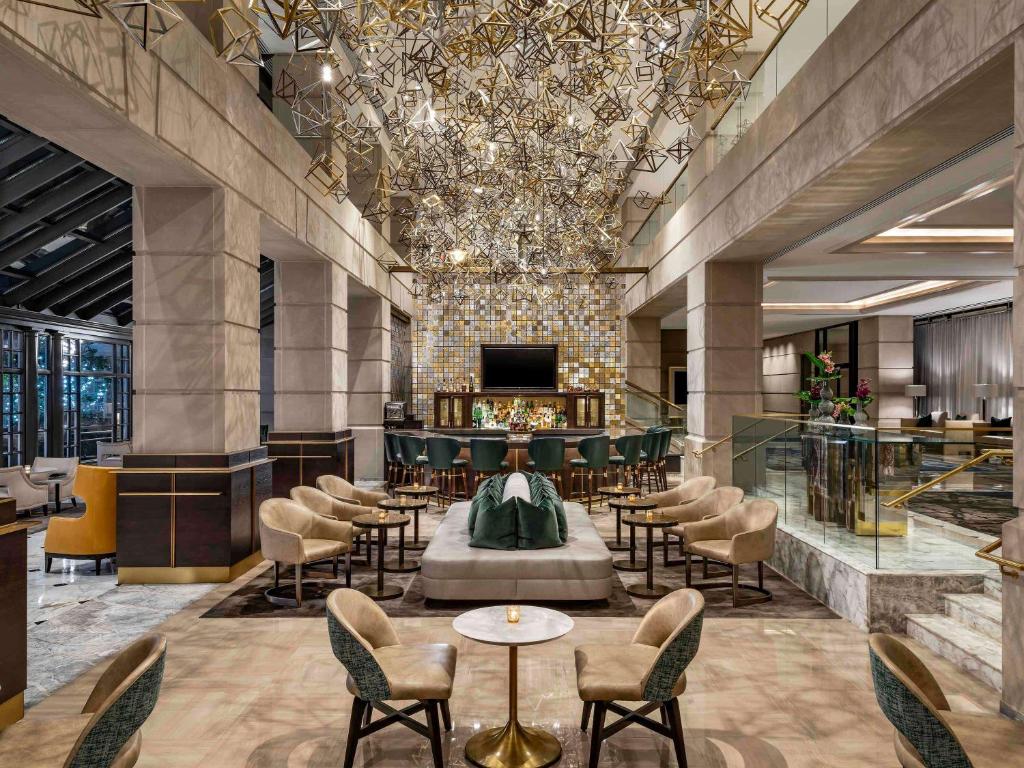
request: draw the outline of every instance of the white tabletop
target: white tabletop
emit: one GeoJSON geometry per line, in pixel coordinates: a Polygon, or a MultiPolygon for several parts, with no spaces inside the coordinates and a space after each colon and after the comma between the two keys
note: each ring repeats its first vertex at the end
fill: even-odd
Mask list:
{"type": "Polygon", "coordinates": [[[471,610],[456,617],[453,622],[453,628],[461,635],[480,642],[498,645],[519,646],[543,643],[559,638],[573,629],[574,621],[567,615],[551,609],[527,605],[520,606],[521,616],[518,623],[508,623],[506,615],[506,605],[497,605],[471,610]]]}

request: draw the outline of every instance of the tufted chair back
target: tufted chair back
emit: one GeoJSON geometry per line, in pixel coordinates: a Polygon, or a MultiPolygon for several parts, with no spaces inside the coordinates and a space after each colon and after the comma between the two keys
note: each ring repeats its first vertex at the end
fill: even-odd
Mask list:
{"type": "Polygon", "coordinates": [[[373,650],[380,647],[400,645],[400,641],[388,616],[372,599],[360,592],[349,589],[339,589],[330,593],[327,602],[328,631],[333,652],[352,677],[362,699],[369,701],[382,701],[390,698],[390,687],[383,671],[373,655],[373,650]]]}
{"type": "Polygon", "coordinates": [[[872,633],[869,637],[869,655],[876,699],[883,713],[896,729],[917,750],[926,768],[973,768],[955,734],[945,724],[942,713],[949,710],[949,705],[937,682],[917,656],[893,636],[872,633]]]}
{"type": "Polygon", "coordinates": [[[632,643],[659,647],[659,654],[644,680],[643,689],[644,701],[666,701],[672,698],[675,685],[697,652],[701,635],[704,612],[704,598],[697,590],[683,589],[671,593],[660,600],[645,616],[632,639],[632,643]]]}

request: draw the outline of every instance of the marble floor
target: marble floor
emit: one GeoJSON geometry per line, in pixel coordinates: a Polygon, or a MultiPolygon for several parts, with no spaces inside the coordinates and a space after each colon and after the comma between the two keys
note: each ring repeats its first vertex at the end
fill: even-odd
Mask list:
{"type": "MultiPolygon", "coordinates": [[[[335,767],[341,763],[351,699],[344,686],[345,674],[329,648],[325,619],[198,619],[201,614],[254,574],[255,570],[232,584],[219,585],[165,621],[158,629],[168,637],[169,655],[159,703],[143,729],[143,751],[138,767],[185,768],[335,767]]],[[[688,688],[681,700],[689,763],[694,768],[838,768],[898,766],[892,750],[892,731],[875,704],[867,658],[866,635],[842,620],[707,619],[700,650],[688,672],[688,688]]],[[[524,649],[520,653],[520,720],[553,730],[564,744],[563,766],[585,765],[588,749],[577,727],[581,706],[576,694],[572,648],[580,642],[627,643],[638,620],[577,618],[572,632],[557,641],[524,649]]],[[[459,658],[452,707],[455,727],[445,746],[450,766],[466,765],[461,747],[476,730],[503,723],[507,699],[506,650],[461,639],[447,618],[396,618],[399,634],[405,641],[446,641],[458,646],[459,658]]],[[[360,767],[430,766],[426,741],[405,729],[393,726],[364,741],[356,761],[360,767]]],[[[602,766],[675,766],[670,745],[665,739],[633,726],[612,738],[602,752],[602,766]]],[[[996,712],[997,694],[911,641],[938,677],[955,710],[996,712]]],[[[28,717],[68,713],[79,709],[103,667],[98,665],[35,707],[28,717]]]]}

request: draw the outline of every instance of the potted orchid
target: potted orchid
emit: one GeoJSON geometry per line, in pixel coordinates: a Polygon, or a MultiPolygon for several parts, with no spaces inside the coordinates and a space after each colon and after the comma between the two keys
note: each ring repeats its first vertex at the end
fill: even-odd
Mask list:
{"type": "Polygon", "coordinates": [[[864,408],[874,401],[870,385],[870,379],[864,378],[859,379],[854,397],[837,399],[843,404],[845,413],[850,417],[852,423],[856,425],[862,425],[867,422],[869,417],[864,408]]]}
{"type": "Polygon", "coordinates": [[[841,378],[841,373],[832,356],[831,351],[825,351],[817,355],[805,352],[805,356],[812,365],[813,375],[808,378],[809,388],[795,394],[801,401],[806,402],[810,405],[810,416],[812,420],[830,423],[834,423],[838,415],[831,387],[831,383],[841,378]]]}

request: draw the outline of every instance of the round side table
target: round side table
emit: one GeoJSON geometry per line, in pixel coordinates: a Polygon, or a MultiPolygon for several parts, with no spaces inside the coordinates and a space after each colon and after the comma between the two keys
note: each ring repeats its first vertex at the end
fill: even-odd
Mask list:
{"type": "Polygon", "coordinates": [[[602,486],[598,487],[597,492],[602,501],[606,499],[623,498],[633,495],[639,496],[641,493],[641,488],[625,486],[622,487],[616,486],[602,486]]]}
{"type": "Polygon", "coordinates": [[[562,752],[560,742],[546,730],[521,725],[517,718],[518,678],[517,669],[518,647],[543,643],[562,637],[573,629],[574,623],[570,617],[560,612],[540,607],[525,605],[520,608],[520,620],[515,623],[508,622],[506,606],[491,606],[463,613],[454,619],[453,627],[459,634],[482,643],[509,646],[509,721],[503,726],[482,731],[472,736],[466,743],[465,753],[468,760],[480,768],[544,768],[559,760],[562,752]]]}
{"type": "Polygon", "coordinates": [[[396,499],[402,495],[410,496],[416,499],[424,499],[429,503],[430,496],[437,497],[440,489],[436,486],[419,484],[417,485],[408,485],[395,487],[393,490],[396,499]]]}
{"type": "Polygon", "coordinates": [[[357,589],[377,601],[397,598],[404,594],[404,590],[398,585],[385,583],[384,576],[384,552],[386,541],[386,533],[389,528],[397,528],[401,530],[411,522],[409,515],[389,513],[384,520],[380,519],[378,513],[371,513],[356,516],[352,520],[353,525],[371,531],[376,530],[378,543],[377,576],[376,584],[362,585],[357,589]]]}
{"type": "MultiPolygon", "coordinates": [[[[426,544],[419,542],[419,515],[421,511],[426,511],[428,507],[427,499],[409,498],[404,501],[399,496],[398,498],[380,500],[377,506],[390,512],[413,515],[413,542],[404,542],[404,528],[400,533],[400,540],[403,544],[402,549],[412,551],[421,551],[426,549],[426,544]]],[[[400,558],[404,556],[400,550],[400,558]]]]}
{"type": "Polygon", "coordinates": [[[626,586],[626,592],[633,596],[648,598],[659,598],[673,591],[669,586],[654,582],[653,574],[654,562],[654,544],[653,533],[654,529],[671,527],[678,524],[677,519],[661,514],[652,514],[649,519],[647,513],[625,515],[622,519],[623,523],[630,527],[631,535],[631,544],[635,543],[633,532],[636,527],[646,528],[646,582],[642,584],[631,584],[626,586]]]}
{"type": "Polygon", "coordinates": [[[639,498],[632,500],[628,498],[615,497],[609,499],[608,504],[610,509],[614,510],[616,515],[616,544],[608,547],[611,552],[625,552],[632,550],[632,545],[624,545],[622,539],[622,515],[654,509],[658,508],[656,502],[639,498]]]}

